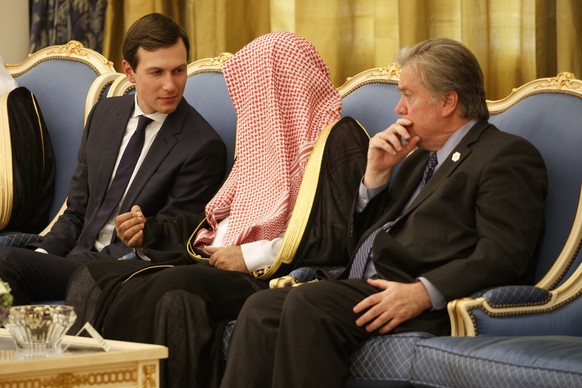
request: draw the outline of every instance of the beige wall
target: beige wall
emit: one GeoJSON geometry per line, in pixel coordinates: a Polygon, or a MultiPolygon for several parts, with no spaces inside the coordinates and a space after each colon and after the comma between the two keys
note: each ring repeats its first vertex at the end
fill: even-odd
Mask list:
{"type": "Polygon", "coordinates": [[[0,0],[0,53],[5,63],[17,63],[25,59],[28,54],[29,25],[28,6],[28,1],[18,0],[0,0]]]}

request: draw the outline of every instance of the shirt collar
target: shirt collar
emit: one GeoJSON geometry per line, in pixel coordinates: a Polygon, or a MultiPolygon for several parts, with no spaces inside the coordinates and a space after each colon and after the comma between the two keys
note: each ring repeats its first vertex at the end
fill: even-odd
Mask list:
{"type": "Polygon", "coordinates": [[[151,114],[144,114],[137,102],[137,94],[135,94],[134,97],[134,111],[131,118],[135,118],[141,115],[143,115],[150,118],[154,121],[158,123],[163,123],[168,115],[160,112],[155,112],[151,114]]]}
{"type": "Polygon", "coordinates": [[[478,119],[472,119],[466,123],[458,129],[450,136],[442,147],[436,152],[438,161],[437,168],[444,162],[449,155],[456,147],[473,126],[477,123],[478,119]]]}

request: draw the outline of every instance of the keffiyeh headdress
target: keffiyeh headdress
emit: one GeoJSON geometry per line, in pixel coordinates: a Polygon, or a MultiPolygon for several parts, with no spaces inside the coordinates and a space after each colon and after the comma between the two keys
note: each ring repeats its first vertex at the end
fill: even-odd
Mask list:
{"type": "Polygon", "coordinates": [[[307,161],[314,143],[322,129],[331,122],[339,119],[341,107],[341,97],[329,79],[329,70],[313,46],[300,36],[287,32],[273,32],[257,38],[238,52],[222,66],[228,89],[237,114],[236,160],[226,181],[214,198],[207,204],[205,211],[209,228],[200,230],[195,241],[196,246],[206,245],[212,242],[217,222],[230,215],[225,245],[236,245],[265,239],[270,240],[284,232],[295,203],[307,161]]]}

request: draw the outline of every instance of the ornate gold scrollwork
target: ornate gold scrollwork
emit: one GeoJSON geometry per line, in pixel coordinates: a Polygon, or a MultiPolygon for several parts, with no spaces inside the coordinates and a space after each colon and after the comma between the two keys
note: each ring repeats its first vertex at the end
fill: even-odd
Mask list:
{"type": "Polygon", "coordinates": [[[59,54],[69,56],[74,55],[81,56],[85,56],[89,55],[85,51],[84,45],[80,42],[75,40],[72,40],[67,43],[63,45],[57,46],[53,49],[47,52],[47,55],[59,54]]]}
{"type": "Polygon", "coordinates": [[[142,366],[143,382],[142,386],[145,388],[153,388],[157,387],[157,364],[148,364],[142,366]]]}
{"type": "Polygon", "coordinates": [[[368,75],[369,78],[376,77],[386,77],[393,80],[399,80],[401,68],[397,63],[392,63],[387,66],[373,69],[368,75]]]}
{"type": "MultiPolygon", "coordinates": [[[[137,369],[125,369],[123,370],[116,370],[103,372],[80,374],[68,373],[60,373],[53,377],[44,378],[18,379],[0,382],[0,388],[26,388],[30,387],[49,388],[72,388],[84,385],[94,386],[101,385],[109,385],[114,386],[121,383],[137,383],[137,369]]],[[[144,387],[156,387],[155,372],[155,365],[153,365],[154,371],[153,385],[144,385],[144,387]]],[[[144,382],[150,380],[144,378],[144,382]]]]}
{"type": "Polygon", "coordinates": [[[217,56],[212,58],[208,61],[208,63],[201,64],[201,67],[207,67],[205,66],[212,67],[221,67],[224,63],[225,62],[233,56],[233,54],[227,52],[223,52],[217,56]]]}
{"type": "Polygon", "coordinates": [[[545,82],[541,82],[533,88],[555,88],[559,90],[563,88],[574,89],[582,89],[582,83],[578,80],[576,78],[574,74],[570,72],[561,72],[555,77],[550,78],[545,82]]]}

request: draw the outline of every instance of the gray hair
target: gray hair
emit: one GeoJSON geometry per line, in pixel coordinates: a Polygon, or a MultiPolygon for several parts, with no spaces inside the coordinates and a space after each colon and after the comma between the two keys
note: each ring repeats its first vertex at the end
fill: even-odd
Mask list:
{"type": "Polygon", "coordinates": [[[475,118],[487,120],[489,116],[484,89],[484,77],[477,59],[471,51],[459,42],[449,39],[436,39],[422,42],[414,46],[402,47],[395,60],[401,67],[408,66],[412,67],[417,71],[421,84],[429,90],[435,96],[440,96],[452,91],[457,93],[462,112],[462,118],[471,119],[475,118]]]}

